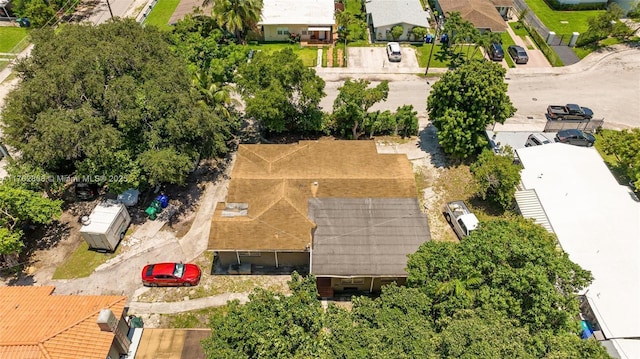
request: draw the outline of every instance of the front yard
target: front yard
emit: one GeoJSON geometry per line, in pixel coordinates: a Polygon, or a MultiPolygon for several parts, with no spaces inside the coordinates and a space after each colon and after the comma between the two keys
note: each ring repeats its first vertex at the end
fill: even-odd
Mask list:
{"type": "MultiPolygon", "coordinates": [[[[451,58],[443,49],[443,47],[439,42],[434,45],[430,44],[411,45],[415,50],[418,63],[420,67],[426,67],[429,60],[429,56],[433,45],[433,53],[431,57],[430,67],[434,67],[444,68],[449,66],[451,58]]],[[[462,46],[456,46],[455,54],[459,54],[464,58],[468,57],[481,60],[483,57],[483,52],[474,45],[466,45],[462,46]]]]}
{"type": "Polygon", "coordinates": [[[315,67],[317,63],[317,48],[313,47],[301,47],[300,44],[282,43],[261,43],[255,44],[248,45],[249,48],[258,51],[264,51],[270,53],[282,50],[286,48],[292,49],[295,54],[302,60],[305,66],[310,67],[315,67]]]}
{"type": "Polygon", "coordinates": [[[559,36],[570,36],[573,32],[584,33],[588,28],[588,19],[606,11],[603,10],[592,10],[570,11],[559,11],[553,10],[546,4],[544,0],[525,0],[531,10],[550,31],[554,31],[559,36]]]}

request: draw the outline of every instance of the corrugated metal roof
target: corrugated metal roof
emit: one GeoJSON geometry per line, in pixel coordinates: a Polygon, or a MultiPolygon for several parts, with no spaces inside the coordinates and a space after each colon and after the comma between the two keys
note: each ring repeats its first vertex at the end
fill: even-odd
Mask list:
{"type": "Polygon", "coordinates": [[[200,341],[210,336],[212,330],[208,329],[158,329],[144,328],[135,357],[137,359],[156,359],[160,358],[167,359],[204,359],[206,358],[200,341]]]}
{"type": "Polygon", "coordinates": [[[51,286],[33,287],[0,287],[0,357],[5,358],[106,358],[114,338],[114,334],[110,332],[102,332],[97,324],[97,318],[101,309],[110,308],[118,319],[122,316],[126,300],[125,296],[87,296],[51,295],[55,287],[51,286]]]}
{"type": "Polygon", "coordinates": [[[544,209],[541,204],[536,192],[535,189],[529,189],[515,192],[515,198],[521,213],[523,217],[534,219],[535,223],[542,225],[548,232],[554,233],[553,229],[544,209]]]}
{"type": "Polygon", "coordinates": [[[428,13],[423,9],[419,0],[370,0],[365,3],[366,12],[372,16],[373,27],[378,27],[394,25],[404,23],[411,25],[429,28],[428,13]]]}
{"type": "Polygon", "coordinates": [[[407,259],[407,255],[415,252],[421,244],[431,239],[426,216],[420,210],[417,198],[369,198],[351,199],[329,198],[322,199],[313,198],[309,200],[310,218],[318,224],[313,237],[312,264],[311,272],[316,275],[353,276],[368,276],[375,275],[404,276],[407,259]]]}

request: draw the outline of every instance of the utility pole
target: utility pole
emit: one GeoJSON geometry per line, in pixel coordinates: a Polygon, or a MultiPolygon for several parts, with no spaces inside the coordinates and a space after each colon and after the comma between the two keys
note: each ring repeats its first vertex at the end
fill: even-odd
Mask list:
{"type": "Polygon", "coordinates": [[[428,71],[430,67],[430,63],[432,58],[433,50],[438,37],[438,32],[440,25],[439,16],[438,18],[437,12],[435,16],[436,20],[436,24],[434,37],[432,41],[430,52],[427,65],[425,72],[425,79],[428,74],[428,71]]]}
{"type": "Polygon", "coordinates": [[[114,18],[113,11],[112,13],[112,8],[111,8],[109,0],[106,0],[106,1],[108,8],[111,18],[112,19],[114,18]]]}

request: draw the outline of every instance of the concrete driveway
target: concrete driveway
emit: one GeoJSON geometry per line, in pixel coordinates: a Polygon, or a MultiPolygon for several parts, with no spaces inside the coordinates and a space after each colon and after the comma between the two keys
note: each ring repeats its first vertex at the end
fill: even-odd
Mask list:
{"type": "Polygon", "coordinates": [[[402,46],[402,60],[399,62],[389,62],[386,52],[386,47],[382,46],[376,46],[374,47],[348,47],[348,68],[352,68],[374,70],[379,70],[382,72],[391,72],[403,70],[415,71],[419,68],[415,52],[413,48],[406,46],[402,46]]]}
{"type": "MultiPolygon", "coordinates": [[[[529,59],[527,64],[515,64],[516,68],[527,68],[552,67],[548,60],[546,58],[542,51],[537,48],[532,40],[528,36],[523,39],[519,36],[515,34],[510,26],[507,26],[507,31],[516,44],[524,48],[527,53],[529,59]]],[[[510,56],[508,53],[508,46],[504,47],[505,56],[510,56]]],[[[506,67],[506,63],[503,59],[503,66],[506,67]]]]}

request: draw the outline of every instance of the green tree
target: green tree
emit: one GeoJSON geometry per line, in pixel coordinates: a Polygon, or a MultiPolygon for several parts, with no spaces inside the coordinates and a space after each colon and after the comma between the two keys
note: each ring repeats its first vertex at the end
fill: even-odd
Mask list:
{"type": "Polygon", "coordinates": [[[404,32],[404,28],[400,25],[395,25],[397,26],[393,26],[390,32],[390,34],[392,38],[394,41],[399,39],[402,35],[404,32]]]}
{"type": "Polygon", "coordinates": [[[415,41],[424,41],[424,37],[425,38],[428,31],[425,27],[417,26],[412,28],[411,33],[413,34],[414,40],[415,41]]]}
{"type": "Polygon", "coordinates": [[[387,79],[373,88],[369,88],[370,81],[362,79],[352,80],[349,77],[342,86],[338,88],[339,92],[333,106],[333,117],[335,121],[336,130],[343,136],[347,135],[347,131],[351,131],[352,139],[357,139],[365,132],[364,123],[369,108],[380,101],[386,101],[388,94],[389,88],[387,79]]]}
{"type": "Polygon", "coordinates": [[[374,300],[364,296],[352,298],[352,311],[345,310],[334,305],[329,306],[326,316],[326,326],[330,336],[325,339],[331,353],[326,358],[370,359],[403,358],[438,358],[437,354],[438,336],[434,330],[429,313],[430,299],[415,289],[390,285],[383,288],[381,295],[374,300]]]}
{"type": "Polygon", "coordinates": [[[62,200],[52,200],[44,197],[39,193],[19,187],[14,185],[21,181],[15,179],[12,181],[4,181],[0,182],[0,254],[4,255],[19,253],[23,245],[22,239],[23,233],[21,229],[22,225],[31,223],[36,224],[47,224],[60,216],[62,200]]]}
{"type": "Polygon", "coordinates": [[[494,62],[472,60],[453,71],[447,72],[439,81],[434,84],[427,101],[427,108],[430,120],[438,130],[438,140],[446,153],[459,158],[466,158],[477,153],[487,145],[485,132],[487,125],[495,123],[502,123],[516,112],[507,94],[507,85],[504,81],[506,70],[494,62]]]}
{"type": "Polygon", "coordinates": [[[599,145],[600,145],[605,154],[616,157],[617,162],[616,167],[620,168],[626,175],[634,185],[636,189],[640,189],[640,129],[635,128],[630,130],[614,131],[616,130],[602,130],[602,140],[599,145]]]}
{"type": "Polygon", "coordinates": [[[304,278],[294,273],[289,284],[291,295],[285,295],[258,288],[250,296],[250,301],[242,306],[237,300],[229,302],[227,314],[217,314],[210,318],[211,336],[203,341],[203,348],[208,358],[313,358],[324,357],[324,337],[328,335],[324,329],[322,305],[317,298],[315,279],[312,275],[304,278]]]}
{"type": "Polygon", "coordinates": [[[257,25],[261,18],[263,4],[263,0],[203,0],[203,7],[213,3],[212,16],[216,21],[219,27],[235,35],[236,41],[242,44],[246,44],[246,36],[249,31],[258,31],[257,25]]]}
{"type": "Polygon", "coordinates": [[[415,254],[411,255],[408,262],[408,286],[418,288],[430,298],[434,298],[432,313],[434,322],[441,328],[446,326],[452,316],[461,310],[481,308],[489,308],[507,318],[516,320],[518,326],[528,327],[531,334],[546,329],[555,334],[578,332],[579,325],[576,319],[579,311],[576,293],[587,286],[592,279],[590,273],[568,259],[568,255],[557,250],[555,236],[547,232],[543,227],[523,218],[483,221],[479,228],[459,243],[432,241],[424,243],[415,254]],[[473,289],[473,296],[443,296],[443,288],[448,282],[455,284],[462,282],[466,290],[473,289]]]}
{"type": "Polygon", "coordinates": [[[184,163],[220,155],[227,151],[226,142],[230,136],[230,123],[220,119],[210,107],[201,104],[202,94],[192,91],[192,82],[186,63],[172,52],[167,36],[153,27],[143,28],[133,20],[118,20],[97,26],[87,25],[65,25],[55,30],[43,30],[32,33],[34,47],[31,57],[20,62],[15,68],[22,80],[17,89],[9,94],[2,114],[3,130],[7,142],[22,153],[21,161],[42,169],[49,173],[124,179],[108,185],[115,191],[155,182],[160,179],[172,183],[182,183],[190,169],[184,163]],[[166,164],[160,172],[152,171],[151,162],[166,164]],[[162,161],[158,161],[158,154],[173,155],[162,161]]]}
{"type": "Polygon", "coordinates": [[[313,69],[305,67],[302,61],[290,48],[270,54],[259,51],[251,62],[238,67],[236,81],[239,91],[245,103],[245,112],[247,117],[255,117],[266,131],[270,133],[278,133],[286,131],[299,132],[314,132],[320,130],[322,123],[322,112],[319,105],[322,98],[326,95],[324,91],[325,82],[318,76],[313,69]]]}
{"type": "Polygon", "coordinates": [[[395,115],[397,124],[396,129],[396,134],[400,134],[404,137],[414,136],[418,134],[419,128],[419,124],[417,114],[417,112],[413,110],[413,105],[404,105],[397,108],[395,115]]]}
{"type": "Polygon", "coordinates": [[[509,208],[513,203],[516,187],[520,181],[520,173],[521,167],[514,163],[514,157],[512,149],[507,147],[499,154],[494,154],[492,150],[488,149],[483,150],[476,161],[470,167],[476,181],[478,193],[483,200],[489,198],[501,206],[505,210],[509,208]]]}
{"type": "Polygon", "coordinates": [[[54,25],[56,18],[56,8],[50,3],[44,0],[30,0],[27,2],[25,2],[25,7],[22,13],[22,17],[26,17],[31,21],[31,26],[35,28],[39,28],[45,26],[45,25],[52,26],[54,25]]]}
{"type": "Polygon", "coordinates": [[[578,40],[580,46],[599,41],[608,37],[612,36],[623,39],[633,35],[634,31],[629,28],[624,22],[618,20],[624,15],[624,10],[618,5],[612,2],[609,6],[606,12],[602,12],[597,15],[587,19],[588,25],[588,29],[578,40]]]}

